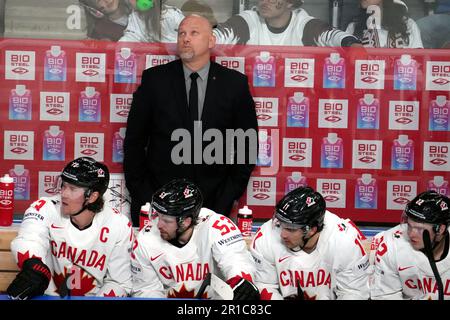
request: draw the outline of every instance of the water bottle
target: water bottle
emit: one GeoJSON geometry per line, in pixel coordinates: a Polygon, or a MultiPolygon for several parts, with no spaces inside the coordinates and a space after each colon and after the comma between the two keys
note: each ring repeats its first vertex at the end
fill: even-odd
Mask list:
{"type": "Polygon", "coordinates": [[[149,213],[151,205],[148,201],[146,204],[141,206],[139,220],[139,230],[143,229],[144,228],[149,225],[150,225],[149,213]]]}
{"type": "Polygon", "coordinates": [[[0,226],[9,226],[13,223],[14,203],[14,182],[13,178],[6,174],[0,178],[0,226]]]}
{"type": "Polygon", "coordinates": [[[252,225],[253,221],[252,210],[250,209],[246,206],[242,207],[244,208],[239,209],[237,217],[238,227],[241,232],[243,236],[248,238],[251,237],[252,233],[252,225]]]}

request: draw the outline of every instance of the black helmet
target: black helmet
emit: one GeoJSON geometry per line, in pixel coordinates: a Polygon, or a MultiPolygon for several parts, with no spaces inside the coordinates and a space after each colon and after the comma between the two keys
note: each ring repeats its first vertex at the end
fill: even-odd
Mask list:
{"type": "Polygon", "coordinates": [[[416,221],[426,223],[438,225],[443,224],[448,225],[450,221],[450,199],[445,196],[438,193],[434,191],[425,191],[418,195],[406,205],[405,210],[405,214],[410,218],[416,221]]]}
{"type": "Polygon", "coordinates": [[[326,209],[326,204],[321,194],[308,187],[300,187],[293,190],[286,195],[276,204],[275,217],[281,222],[302,226],[307,226],[312,227],[317,226],[320,232],[323,226],[323,222],[326,209]]]}
{"type": "Polygon", "coordinates": [[[176,217],[182,217],[191,216],[195,221],[203,204],[203,198],[200,189],[193,183],[185,179],[174,179],[162,187],[152,195],[152,208],[159,213],[176,217]]]}
{"type": "Polygon", "coordinates": [[[98,191],[102,196],[107,189],[109,182],[109,171],[107,166],[89,157],[80,157],[67,164],[61,175],[61,180],[80,187],[87,188],[92,191],[98,191]]]}

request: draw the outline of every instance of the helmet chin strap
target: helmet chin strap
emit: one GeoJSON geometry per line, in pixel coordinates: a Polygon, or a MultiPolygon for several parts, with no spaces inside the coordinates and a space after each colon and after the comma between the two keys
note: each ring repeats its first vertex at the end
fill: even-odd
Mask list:
{"type": "Polygon", "coordinates": [[[191,223],[188,227],[184,228],[181,227],[181,226],[184,221],[186,217],[179,217],[181,218],[177,218],[177,224],[176,237],[169,241],[169,242],[177,247],[183,247],[185,244],[180,243],[179,238],[180,240],[181,235],[190,228],[192,228],[192,221],[191,223]]]}
{"type": "Polygon", "coordinates": [[[290,249],[295,252],[301,251],[306,246],[308,242],[312,237],[307,237],[306,234],[310,231],[310,227],[308,226],[305,227],[306,231],[303,237],[302,238],[303,245],[301,246],[299,245],[294,248],[290,249]]]}
{"type": "Polygon", "coordinates": [[[83,211],[87,209],[89,205],[88,200],[92,192],[90,189],[85,191],[85,197],[83,205],[81,209],[76,213],[72,215],[70,215],[71,218],[77,216],[83,212],[83,211]]]}

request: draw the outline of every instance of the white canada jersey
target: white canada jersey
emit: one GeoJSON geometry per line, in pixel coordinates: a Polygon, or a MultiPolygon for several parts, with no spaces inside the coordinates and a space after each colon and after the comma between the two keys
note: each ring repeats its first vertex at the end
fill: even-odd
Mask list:
{"type": "Polygon", "coordinates": [[[224,23],[218,25],[213,31],[216,37],[218,44],[237,44],[260,45],[281,45],[288,46],[292,45],[301,46],[341,46],[344,38],[352,38],[353,42],[358,42],[356,38],[346,32],[336,29],[332,29],[324,22],[311,16],[304,9],[297,9],[292,11],[291,19],[288,26],[283,30],[277,31],[273,30],[269,30],[264,18],[260,17],[257,11],[251,10],[244,11],[232,17],[224,23]]]}
{"type": "MultiPolygon", "coordinates": [[[[435,278],[428,260],[425,254],[416,250],[410,245],[406,231],[406,226],[399,225],[390,229],[377,234],[372,241],[371,259],[374,264],[374,272],[370,287],[371,291],[371,299],[428,299],[438,300],[438,290],[435,278]]],[[[444,299],[450,300],[450,255],[448,254],[443,260],[436,262],[436,266],[442,279],[444,290],[444,299]]]]}
{"type": "Polygon", "coordinates": [[[141,42],[152,42],[173,43],[177,43],[178,31],[178,27],[180,23],[185,17],[181,11],[181,10],[175,7],[164,5],[161,15],[161,40],[153,33],[148,31],[144,20],[142,19],[137,11],[133,11],[128,18],[128,24],[123,36],[118,41],[141,42]]]}
{"type": "Polygon", "coordinates": [[[95,215],[91,226],[83,230],[77,229],[68,217],[60,214],[60,195],[51,198],[43,197],[33,203],[25,212],[18,235],[11,243],[11,250],[20,268],[26,259],[34,257],[40,258],[51,270],[52,278],[46,293],[50,295],[58,295],[58,290],[66,279],[71,295],[76,296],[92,295],[103,296],[127,296],[131,290],[131,274],[130,255],[133,236],[133,230],[128,218],[107,208],[95,215]]]}
{"type": "MultiPolygon", "coordinates": [[[[365,47],[394,48],[423,48],[423,45],[419,29],[415,21],[408,17],[407,23],[407,34],[408,32],[409,43],[405,43],[405,41],[401,38],[396,39],[394,42],[388,39],[389,34],[387,30],[383,29],[376,29],[375,28],[373,32],[377,35],[373,35],[367,30],[363,31],[362,43],[365,47]]],[[[351,34],[354,34],[355,30],[355,23],[353,22],[348,25],[346,31],[351,34]]]]}
{"type": "MultiPolygon", "coordinates": [[[[195,297],[204,279],[209,272],[218,276],[225,281],[235,276],[241,276],[249,280],[253,279],[255,268],[243,237],[236,225],[227,217],[216,213],[206,208],[202,208],[199,215],[198,223],[194,228],[191,238],[187,244],[180,248],[162,239],[155,220],[150,227],[142,229],[137,236],[137,242],[133,246],[132,262],[133,282],[133,288],[132,295],[137,297],[180,298],[191,298],[195,297]]],[[[202,297],[208,299],[214,299],[219,298],[208,287],[202,297]]]]}
{"type": "Polygon", "coordinates": [[[262,298],[276,300],[298,294],[298,283],[303,292],[304,299],[316,300],[321,299],[369,299],[369,294],[367,269],[369,264],[368,257],[361,243],[364,237],[351,221],[342,219],[326,210],[324,221],[324,227],[320,234],[315,250],[309,254],[303,251],[294,252],[285,246],[280,237],[281,228],[275,225],[274,220],[269,220],[258,230],[253,239],[250,250],[253,256],[257,269],[255,277],[255,283],[260,291],[262,298]]]}

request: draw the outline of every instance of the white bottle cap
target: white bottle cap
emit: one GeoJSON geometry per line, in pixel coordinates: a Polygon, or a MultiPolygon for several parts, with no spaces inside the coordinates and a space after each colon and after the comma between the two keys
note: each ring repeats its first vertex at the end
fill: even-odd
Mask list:
{"type": "Polygon", "coordinates": [[[252,215],[252,210],[247,207],[249,206],[244,206],[243,208],[239,209],[239,214],[246,215],[252,215]]]}
{"type": "Polygon", "coordinates": [[[292,178],[295,182],[299,182],[302,177],[302,173],[300,172],[292,172],[291,176],[292,178]]]}
{"type": "Polygon", "coordinates": [[[303,101],[302,100],[304,96],[304,93],[302,92],[295,92],[294,95],[294,100],[297,102],[303,101]]]}
{"type": "Polygon", "coordinates": [[[268,132],[265,130],[260,130],[258,133],[258,137],[260,141],[264,142],[267,141],[268,137],[268,132]]]}
{"type": "Polygon", "coordinates": [[[90,97],[94,96],[95,92],[95,87],[86,87],[85,90],[85,94],[89,97],[90,97]]]}
{"type": "Polygon", "coordinates": [[[363,173],[361,177],[364,184],[366,184],[370,183],[370,182],[372,179],[372,175],[367,173],[363,173]]]}
{"type": "Polygon", "coordinates": [[[340,54],[335,52],[332,52],[330,55],[330,60],[334,63],[338,62],[340,58],[340,54]]]}
{"type": "Polygon", "coordinates": [[[438,95],[437,97],[436,95],[436,100],[437,104],[442,106],[443,105],[447,102],[447,97],[444,95],[438,95]]]}
{"type": "Polygon", "coordinates": [[[444,177],[442,176],[434,176],[434,177],[433,181],[435,185],[440,186],[444,183],[444,177]]]}
{"type": "Polygon", "coordinates": [[[25,94],[26,90],[26,86],[24,85],[16,85],[15,91],[17,92],[15,93],[21,96],[25,94]]]}
{"type": "Polygon", "coordinates": [[[399,135],[398,137],[398,141],[402,144],[406,144],[408,141],[408,135],[399,135]]]}
{"type": "Polygon", "coordinates": [[[3,183],[13,183],[14,181],[14,179],[13,178],[8,175],[10,174],[5,174],[4,176],[0,178],[0,182],[3,183]]]}
{"type": "Polygon", "coordinates": [[[259,56],[262,61],[264,62],[268,62],[271,56],[270,57],[270,52],[266,51],[262,51],[261,53],[260,51],[260,56],[259,56]]]}
{"type": "Polygon", "coordinates": [[[409,64],[411,60],[411,55],[406,54],[402,54],[400,59],[403,65],[404,64],[409,64]]]}
{"type": "Polygon", "coordinates": [[[53,125],[54,126],[50,126],[49,129],[50,133],[53,135],[55,135],[59,133],[59,126],[53,125]]]}
{"type": "Polygon", "coordinates": [[[329,142],[335,144],[338,138],[338,137],[337,133],[328,133],[328,137],[327,138],[329,142]]]}
{"type": "Polygon", "coordinates": [[[14,169],[15,173],[19,175],[23,174],[25,170],[24,165],[20,164],[16,164],[14,167],[14,169]]]}
{"type": "Polygon", "coordinates": [[[149,202],[146,202],[146,204],[141,206],[141,207],[140,211],[143,212],[147,212],[147,214],[150,210],[151,205],[150,204],[149,202]]]}
{"type": "Polygon", "coordinates": [[[119,134],[121,137],[125,137],[126,129],[126,127],[122,127],[120,128],[119,129],[119,134]]]}
{"type": "Polygon", "coordinates": [[[122,48],[121,47],[120,53],[123,58],[127,59],[131,54],[131,49],[126,47],[122,48]]]}
{"type": "Polygon", "coordinates": [[[61,47],[59,46],[54,45],[56,46],[51,46],[51,49],[50,50],[52,55],[54,56],[58,56],[61,52],[61,47]]]}

